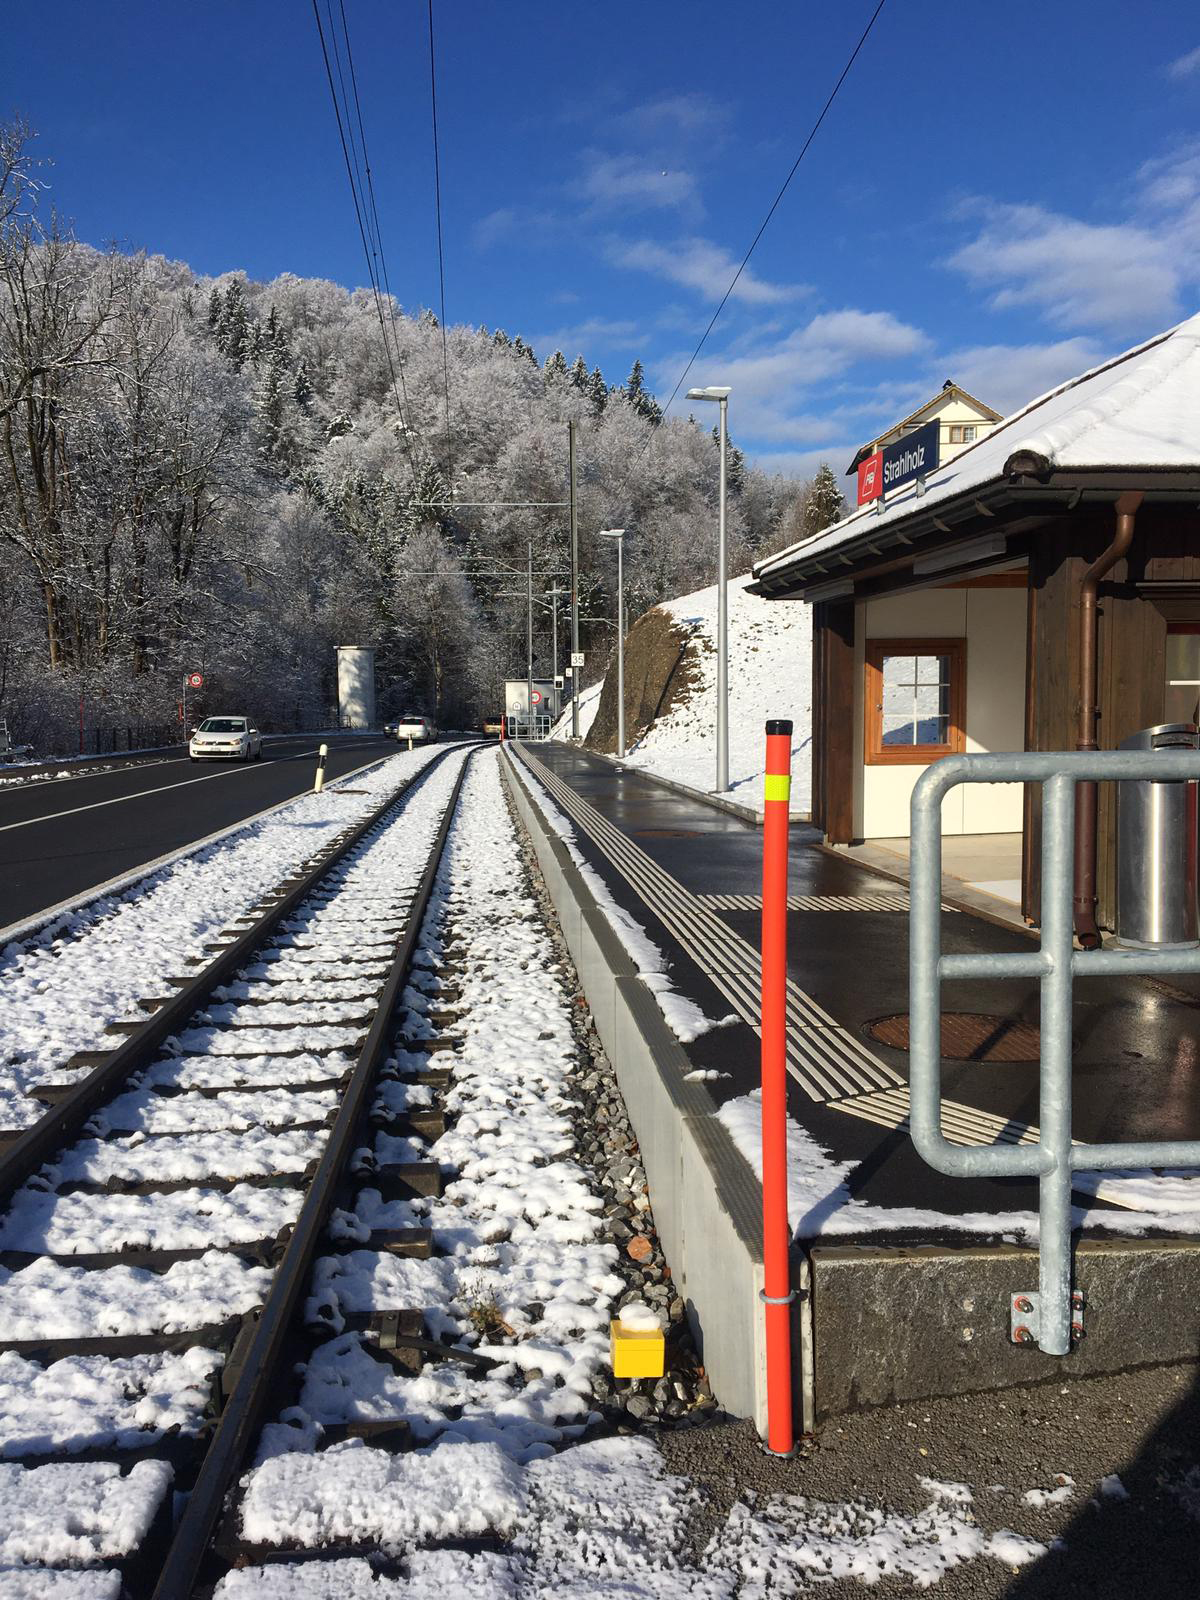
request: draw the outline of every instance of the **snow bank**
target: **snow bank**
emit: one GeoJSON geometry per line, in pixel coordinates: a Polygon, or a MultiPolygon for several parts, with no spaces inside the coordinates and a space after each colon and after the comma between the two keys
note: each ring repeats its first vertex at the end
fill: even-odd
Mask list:
{"type": "Polygon", "coordinates": [[[916,1588],[928,1588],[956,1566],[986,1556],[1014,1569],[1047,1554],[1047,1546],[1006,1529],[987,1536],[960,1498],[941,1491],[964,1487],[923,1480],[932,1502],[912,1516],[862,1502],[826,1503],[799,1496],[776,1496],[762,1506],[739,1502],[704,1554],[710,1562],[742,1577],[741,1600],[756,1600],[771,1593],[792,1594],[813,1582],[822,1584],[852,1578],[868,1586],[887,1576],[906,1576],[916,1588]]]}
{"type": "MultiPolygon", "coordinates": [[[[804,604],[763,600],[745,591],[752,578],[745,575],[729,582],[729,748],[730,786],[727,796],[753,806],[760,805],[765,749],[764,722],[769,718],[788,718],[794,723],[792,810],[807,813],[811,805],[810,753],[811,715],[811,608],[804,604]]],[[[699,683],[685,699],[654,724],[629,752],[626,764],[708,792],[715,782],[716,657],[716,585],[664,603],[662,608],[676,623],[691,629],[699,683]]]]}
{"type": "MultiPolygon", "coordinates": [[[[839,1162],[795,1119],[788,1117],[788,1215],[798,1239],[937,1228],[1037,1245],[1039,1217],[1032,1211],[945,1213],[918,1207],[883,1207],[853,1197],[846,1181],[858,1164],[855,1160],[839,1162]]],[[[1080,1194],[1094,1193],[1125,1210],[1075,1206],[1072,1225],[1136,1236],[1151,1232],[1200,1233],[1200,1180],[1174,1175],[1142,1178],[1109,1182],[1110,1174],[1074,1174],[1073,1189],[1080,1194]]],[[[761,1179],[761,1092],[757,1091],[725,1102],[716,1113],[757,1176],[761,1179]]]]}

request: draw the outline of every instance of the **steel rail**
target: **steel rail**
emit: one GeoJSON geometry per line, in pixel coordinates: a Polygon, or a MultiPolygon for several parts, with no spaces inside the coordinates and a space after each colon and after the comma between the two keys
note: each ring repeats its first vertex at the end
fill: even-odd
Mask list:
{"type": "Polygon", "coordinates": [[[229,1396],[161,1569],[152,1600],[189,1600],[226,1506],[226,1499],[255,1440],[286,1341],[341,1180],[358,1140],[359,1127],[380,1060],[386,1049],[395,1007],[406,981],[472,753],[463,762],[416,891],[367,1037],[361,1048],[335,1122],[261,1314],[240,1373],[229,1396]]]}
{"type": "Polygon", "coordinates": [[[92,1114],[135,1072],[151,1065],[163,1043],[201,1007],[212,991],[235,973],[340,862],[357,846],[397,803],[409,795],[458,747],[449,746],[350,830],[317,856],[314,864],[305,869],[281,898],[182,986],[81,1082],[0,1155],[0,1205],[6,1204],[22,1184],[62,1147],[79,1137],[92,1114]]]}

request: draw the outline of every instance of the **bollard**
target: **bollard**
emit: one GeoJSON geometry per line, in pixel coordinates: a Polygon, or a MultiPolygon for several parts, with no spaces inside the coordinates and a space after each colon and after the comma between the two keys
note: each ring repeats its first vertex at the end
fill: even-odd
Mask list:
{"type": "Polygon", "coordinates": [[[413,737],[410,732],[407,738],[408,753],[412,753],[414,746],[413,737]]]}
{"type": "Polygon", "coordinates": [[[764,1288],[768,1427],[767,1450],[783,1457],[793,1453],[793,1428],[790,1333],[791,1314],[790,1249],[787,1184],[787,1084],[786,1055],[788,842],[792,721],[772,719],[766,723],[766,758],[764,786],[761,982],[762,1169],[764,1288]]]}
{"type": "Polygon", "coordinates": [[[321,744],[319,748],[318,761],[313,791],[315,793],[320,793],[323,789],[325,764],[329,747],[325,744],[321,744]]]}

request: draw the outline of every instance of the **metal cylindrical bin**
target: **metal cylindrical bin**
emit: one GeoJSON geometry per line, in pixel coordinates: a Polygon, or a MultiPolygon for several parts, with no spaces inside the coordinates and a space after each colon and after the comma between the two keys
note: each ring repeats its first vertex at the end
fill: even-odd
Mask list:
{"type": "MultiPolygon", "coordinates": [[[[1187,947],[1199,944],[1197,904],[1197,782],[1188,780],[1168,781],[1123,781],[1118,784],[1118,869],[1117,936],[1120,943],[1139,947],[1187,947]]],[[[1193,723],[1178,723],[1146,728],[1120,742],[1120,750],[1198,749],[1200,736],[1193,723]]]]}

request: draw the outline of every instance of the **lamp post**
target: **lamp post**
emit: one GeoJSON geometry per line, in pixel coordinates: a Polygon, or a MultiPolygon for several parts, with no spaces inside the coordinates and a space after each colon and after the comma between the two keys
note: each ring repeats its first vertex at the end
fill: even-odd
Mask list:
{"type": "MultiPolygon", "coordinates": [[[[558,603],[559,597],[571,593],[570,589],[556,585],[545,591],[551,600],[552,610],[552,677],[556,690],[558,687],[558,603]]],[[[555,717],[559,714],[560,702],[555,701],[555,717]]]]}
{"type": "Polygon", "coordinates": [[[600,530],[599,537],[616,540],[618,561],[617,593],[618,609],[617,623],[618,635],[618,716],[617,755],[620,760],[626,756],[625,733],[624,679],[624,655],[625,643],[623,581],[623,541],[626,529],[600,530]]]}
{"type": "Polygon", "coordinates": [[[527,720],[526,737],[532,739],[534,735],[533,720],[533,589],[533,542],[529,540],[527,546],[527,705],[526,712],[527,720]]]}
{"type": "Polygon", "coordinates": [[[580,739],[578,688],[575,660],[580,650],[579,627],[579,569],[576,451],[578,424],[573,418],[569,423],[569,499],[570,523],[570,624],[572,663],[572,705],[571,736],[576,742],[580,739]]]}
{"type": "Polygon", "coordinates": [[[719,510],[718,533],[717,632],[716,792],[723,793],[729,789],[728,731],[728,623],[726,506],[727,494],[727,406],[730,387],[707,386],[689,390],[686,397],[691,400],[715,401],[719,403],[719,510]]]}

